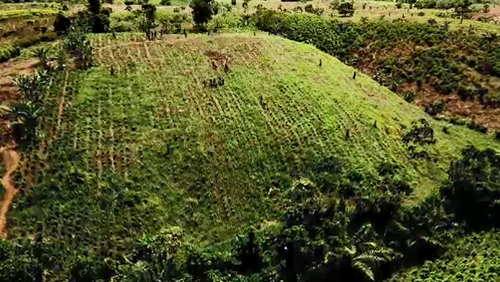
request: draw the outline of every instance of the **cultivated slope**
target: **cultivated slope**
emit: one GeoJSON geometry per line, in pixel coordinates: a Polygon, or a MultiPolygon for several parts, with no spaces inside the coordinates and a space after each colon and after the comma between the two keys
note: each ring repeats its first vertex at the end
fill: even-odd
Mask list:
{"type": "Polygon", "coordinates": [[[142,42],[143,35],[114,38],[104,35],[93,39],[99,66],[86,72],[70,75],[66,107],[57,140],[52,143],[53,160],[68,158],[62,168],[46,172],[51,182],[35,188],[19,199],[10,216],[10,233],[14,235],[27,230],[36,230],[36,220],[44,220],[53,231],[68,235],[78,244],[100,245],[106,248],[124,248],[143,233],[154,233],[167,226],[178,226],[194,237],[211,240],[226,238],[248,224],[273,220],[278,213],[274,191],[289,189],[292,180],[307,176],[313,166],[324,163],[326,168],[339,163],[332,161],[332,157],[343,159],[342,165],[364,174],[375,173],[381,163],[387,162],[399,165],[404,176],[415,186],[417,199],[426,195],[447,178],[445,173],[451,159],[468,144],[498,148],[497,142],[481,134],[462,127],[451,126],[447,135],[441,129],[450,125],[432,120],[422,111],[359,72],[353,80],[354,70],[311,46],[261,34],[254,35],[231,35],[172,37],[160,41],[142,42]],[[429,121],[435,132],[437,143],[426,147],[434,160],[412,160],[401,139],[413,122],[423,118],[429,121]],[[213,89],[206,83],[215,76],[224,78],[224,85],[213,89]],[[50,214],[40,213],[40,209],[58,212],[50,214]],[[224,60],[230,69],[224,71],[224,60]]]}

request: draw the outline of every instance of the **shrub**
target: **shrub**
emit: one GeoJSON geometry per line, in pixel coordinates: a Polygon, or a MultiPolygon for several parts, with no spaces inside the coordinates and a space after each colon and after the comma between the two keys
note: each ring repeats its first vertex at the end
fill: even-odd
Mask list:
{"type": "Polygon", "coordinates": [[[338,11],[341,16],[345,17],[349,17],[353,16],[354,12],[354,7],[352,3],[350,2],[342,2],[337,8],[338,11]]]}
{"type": "Polygon", "coordinates": [[[242,19],[238,16],[233,13],[224,13],[214,16],[212,19],[207,25],[207,29],[211,31],[216,31],[222,29],[229,29],[241,27],[243,24],[242,19]]]}
{"type": "Polygon", "coordinates": [[[417,16],[425,16],[425,13],[421,11],[418,13],[417,12],[417,16]]]}
{"type": "Polygon", "coordinates": [[[403,8],[402,7],[402,2],[397,2],[396,4],[396,8],[399,9],[403,8]]]}
{"type": "Polygon", "coordinates": [[[59,34],[63,34],[68,30],[71,25],[71,22],[69,18],[65,16],[63,16],[65,15],[61,12],[57,14],[57,15],[53,25],[54,29],[54,31],[58,33],[59,34]]]}
{"type": "Polygon", "coordinates": [[[500,141],[500,131],[497,130],[494,135],[495,140],[500,141]]]}
{"type": "Polygon", "coordinates": [[[438,115],[439,114],[445,109],[446,105],[447,104],[443,101],[435,101],[430,105],[425,108],[426,113],[427,113],[432,116],[438,115]]]}
{"type": "Polygon", "coordinates": [[[403,99],[409,103],[411,103],[415,100],[416,94],[415,96],[415,92],[411,91],[404,91],[402,94],[403,99]]]}
{"type": "Polygon", "coordinates": [[[171,1],[172,0],[161,0],[160,3],[160,5],[169,6],[172,4],[171,1]]]}
{"type": "Polygon", "coordinates": [[[324,9],[320,8],[314,8],[312,4],[309,4],[304,7],[305,12],[306,12],[318,15],[319,16],[323,14],[324,13],[324,9]]]}
{"type": "Polygon", "coordinates": [[[463,150],[461,159],[452,163],[449,169],[449,184],[441,188],[441,193],[446,200],[445,205],[448,211],[454,213],[457,219],[464,222],[471,228],[496,227],[500,225],[500,180],[498,172],[500,169],[500,157],[493,149],[479,150],[472,146],[463,150]]]}
{"type": "Polygon", "coordinates": [[[249,4],[250,0],[243,0],[242,6],[245,10],[248,9],[249,4]]]}
{"type": "Polygon", "coordinates": [[[128,6],[134,5],[136,3],[133,1],[125,1],[124,4],[128,6]]]}
{"type": "Polygon", "coordinates": [[[471,120],[472,121],[467,122],[466,126],[470,129],[486,134],[488,130],[488,128],[471,120]]]}
{"type": "Polygon", "coordinates": [[[214,10],[215,2],[212,0],[193,0],[190,5],[193,11],[192,12],[194,22],[198,25],[203,25],[207,23],[212,17],[214,14],[214,10]]]}
{"type": "Polygon", "coordinates": [[[232,6],[236,6],[237,4],[237,0],[231,0],[231,4],[232,6]]]}

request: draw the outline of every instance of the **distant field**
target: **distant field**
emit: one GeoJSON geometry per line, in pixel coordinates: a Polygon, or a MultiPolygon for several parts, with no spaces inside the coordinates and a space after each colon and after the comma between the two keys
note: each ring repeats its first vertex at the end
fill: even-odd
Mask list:
{"type": "Polygon", "coordinates": [[[0,22],[3,21],[20,18],[33,17],[40,17],[57,14],[57,10],[49,9],[30,9],[26,10],[0,10],[0,22]]]}

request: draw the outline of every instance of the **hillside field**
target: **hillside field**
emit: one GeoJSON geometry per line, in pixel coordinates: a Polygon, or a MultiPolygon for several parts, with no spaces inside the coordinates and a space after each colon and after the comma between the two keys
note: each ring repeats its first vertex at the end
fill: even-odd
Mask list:
{"type": "MultiPolygon", "coordinates": [[[[401,174],[415,186],[417,192],[410,198],[418,200],[432,192],[446,179],[446,170],[450,161],[467,145],[498,148],[498,143],[486,136],[459,126],[453,126],[430,119],[421,109],[411,105],[359,72],[353,80],[353,69],[308,45],[258,33],[255,37],[250,34],[181,37],[171,36],[162,41],[144,42],[140,36],[123,36],[114,41],[110,36],[97,36],[93,38],[99,65],[91,70],[68,76],[64,101],[65,109],[60,122],[56,115],[45,124],[47,139],[53,139],[54,131],[60,136],[54,141],[46,140],[54,154],[50,159],[73,159],[72,170],[97,177],[90,186],[76,186],[83,196],[75,198],[65,193],[49,193],[50,186],[29,191],[13,209],[9,220],[12,236],[36,227],[39,210],[60,210],[58,216],[51,215],[52,229],[78,227],[74,217],[93,221],[97,228],[108,228],[109,220],[119,222],[114,228],[137,234],[170,225],[180,226],[196,237],[207,239],[226,238],[243,226],[273,219],[279,212],[272,196],[272,189],[288,189],[293,179],[309,176],[312,165],[333,157],[342,159],[342,165],[368,175],[375,174],[382,163],[397,164],[401,169],[401,174]],[[437,143],[427,147],[434,160],[413,160],[401,140],[414,121],[425,118],[434,129],[437,143]],[[224,77],[224,85],[213,89],[203,83],[213,77],[224,77]],[[117,211],[111,218],[104,217],[109,209],[114,210],[126,203],[133,198],[130,209],[117,211]],[[224,71],[223,60],[229,65],[228,73],[224,71]],[[442,133],[443,127],[449,127],[449,134],[442,133]],[[28,203],[38,198],[36,207],[28,203]]],[[[63,172],[48,170],[42,178],[63,172]]],[[[54,97],[54,110],[61,97],[54,97]]]]}

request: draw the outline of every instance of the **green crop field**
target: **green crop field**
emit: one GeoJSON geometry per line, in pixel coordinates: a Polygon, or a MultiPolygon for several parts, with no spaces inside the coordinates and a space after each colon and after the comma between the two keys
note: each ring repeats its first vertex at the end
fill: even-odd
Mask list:
{"type": "MultiPolygon", "coordinates": [[[[198,236],[208,238],[227,237],[244,225],[273,219],[273,202],[267,197],[273,182],[291,177],[307,176],[308,162],[336,156],[344,160],[346,165],[361,172],[374,173],[382,162],[398,164],[416,187],[415,199],[420,199],[430,193],[446,179],[446,170],[450,161],[468,144],[498,148],[498,143],[485,135],[457,126],[451,126],[447,135],[441,129],[450,125],[432,120],[420,109],[407,103],[363,74],[357,73],[356,80],[352,78],[354,70],[311,46],[260,33],[256,36],[248,35],[189,36],[189,38],[170,36],[164,41],[145,42],[142,36],[122,36],[115,41],[108,35],[95,36],[93,40],[99,64],[96,68],[69,78],[72,91],[64,101],[68,106],[58,132],[68,141],[66,150],[57,145],[60,152],[79,152],[85,161],[79,169],[99,175],[96,189],[112,188],[113,183],[109,178],[117,177],[132,186],[119,192],[124,196],[142,198],[140,211],[154,217],[155,225],[180,225],[198,236]],[[437,143],[428,147],[435,161],[413,160],[400,139],[412,122],[426,118],[435,130],[437,143]],[[224,77],[224,85],[214,89],[203,83],[214,77],[224,77]],[[223,70],[223,60],[231,66],[227,73],[223,70]],[[116,74],[110,76],[111,67],[116,74]]],[[[12,213],[12,234],[26,229],[33,217],[28,216],[44,206],[41,202],[37,208],[14,209],[12,213]]],[[[128,216],[117,213],[116,218],[128,216]]],[[[80,202],[69,206],[81,206],[80,202]]]]}
{"type": "Polygon", "coordinates": [[[469,281],[473,282],[486,281],[500,281],[500,258],[499,247],[500,240],[498,231],[492,231],[469,235],[455,241],[451,244],[448,252],[443,255],[439,260],[426,262],[423,266],[412,268],[394,276],[390,281],[392,282],[401,281],[409,282],[432,281],[469,281]]]}

